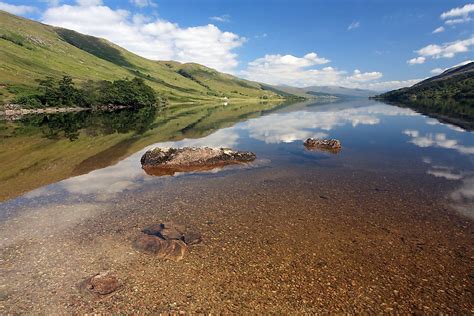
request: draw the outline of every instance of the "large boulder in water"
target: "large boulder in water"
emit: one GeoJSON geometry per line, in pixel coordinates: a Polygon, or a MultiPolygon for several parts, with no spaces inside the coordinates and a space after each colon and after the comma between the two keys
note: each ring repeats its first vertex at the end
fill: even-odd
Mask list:
{"type": "Polygon", "coordinates": [[[250,162],[256,159],[256,155],[252,152],[236,151],[226,148],[192,147],[185,147],[183,148],[156,148],[148,151],[142,156],[141,161],[142,167],[148,174],[157,175],[171,175],[177,172],[196,171],[210,170],[217,167],[221,167],[226,165],[244,163],[250,162]]]}

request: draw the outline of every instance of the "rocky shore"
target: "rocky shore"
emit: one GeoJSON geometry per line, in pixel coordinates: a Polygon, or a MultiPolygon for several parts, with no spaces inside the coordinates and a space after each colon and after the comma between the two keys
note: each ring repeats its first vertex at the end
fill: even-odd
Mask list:
{"type": "Polygon", "coordinates": [[[4,116],[8,119],[13,120],[17,117],[20,117],[24,115],[39,114],[48,114],[65,113],[87,111],[95,110],[102,111],[112,111],[125,109],[130,108],[129,106],[117,105],[104,105],[93,108],[75,107],[56,107],[34,108],[25,108],[24,106],[16,104],[8,104],[3,107],[4,108],[0,107],[0,116],[4,116]]]}
{"type": "Polygon", "coordinates": [[[91,110],[87,108],[77,107],[54,107],[38,108],[32,109],[24,108],[20,105],[12,104],[7,104],[2,110],[0,107],[0,116],[12,117],[13,116],[19,116],[33,114],[50,114],[57,113],[78,112],[87,110],[91,110]]]}

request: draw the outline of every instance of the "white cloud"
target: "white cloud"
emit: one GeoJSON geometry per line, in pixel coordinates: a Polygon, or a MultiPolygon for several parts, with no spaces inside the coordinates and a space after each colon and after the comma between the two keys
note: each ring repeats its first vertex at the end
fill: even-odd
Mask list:
{"type": "Polygon", "coordinates": [[[448,11],[441,14],[441,18],[444,19],[452,18],[457,17],[465,17],[469,15],[470,13],[474,12],[474,4],[467,4],[462,7],[460,7],[454,8],[448,11]]]}
{"type": "Polygon", "coordinates": [[[366,89],[377,91],[384,91],[393,90],[405,87],[409,87],[425,79],[425,78],[421,79],[414,79],[402,80],[384,81],[380,82],[368,83],[363,86],[366,89]]]}
{"type": "Polygon", "coordinates": [[[443,123],[436,119],[428,119],[427,121],[426,119],[426,124],[431,125],[441,125],[454,131],[463,133],[466,132],[465,130],[458,126],[443,122],[443,123]]]}
{"type": "Polygon", "coordinates": [[[399,81],[389,81],[383,82],[377,81],[384,75],[380,72],[362,72],[357,69],[351,74],[343,70],[328,66],[318,69],[313,68],[319,65],[329,63],[328,59],[320,57],[315,53],[310,53],[301,57],[297,57],[290,55],[267,55],[263,58],[259,58],[249,63],[247,69],[241,72],[242,76],[249,79],[276,85],[290,85],[300,87],[328,85],[332,85],[381,91],[396,89],[403,87],[410,86],[420,81],[422,79],[414,79],[399,81]]]}
{"type": "MultiPolygon", "coordinates": [[[[409,60],[408,63],[412,65],[419,63],[423,63],[427,57],[438,59],[439,58],[451,58],[460,53],[464,53],[469,51],[470,46],[474,45],[474,36],[471,36],[471,38],[445,43],[441,45],[433,44],[428,45],[416,51],[416,53],[420,56],[409,60]],[[421,61],[423,62],[416,62],[421,61]]],[[[461,7],[454,8],[441,14],[441,19],[443,19],[446,26],[452,26],[458,24],[469,22],[473,20],[470,15],[474,10],[474,4],[467,4],[461,7]]],[[[432,32],[434,34],[444,32],[446,27],[440,26],[432,32]]],[[[433,69],[432,73],[438,72],[439,68],[433,69]]]]}
{"type": "Polygon", "coordinates": [[[434,168],[427,171],[427,173],[436,177],[439,177],[444,178],[448,180],[459,180],[463,178],[463,175],[460,173],[456,173],[451,170],[453,169],[440,167],[435,166],[434,168]]]}
{"type": "Polygon", "coordinates": [[[21,5],[15,5],[3,2],[0,2],[0,10],[1,10],[17,15],[22,15],[36,12],[38,10],[37,8],[33,6],[21,5]]]}
{"type": "Polygon", "coordinates": [[[154,2],[150,0],[130,0],[131,3],[140,8],[149,7],[157,7],[157,4],[154,2]]]}
{"type": "Polygon", "coordinates": [[[445,22],[446,25],[453,25],[457,24],[466,23],[472,20],[472,18],[470,17],[462,17],[464,18],[460,18],[447,20],[445,22]]]}
{"type": "Polygon", "coordinates": [[[64,5],[47,9],[43,14],[42,22],[74,30],[86,34],[105,38],[137,54],[147,58],[158,60],[174,60],[182,62],[196,62],[226,72],[232,72],[238,64],[237,57],[233,50],[245,43],[245,38],[233,33],[221,31],[218,27],[211,24],[200,26],[182,28],[177,24],[161,19],[152,18],[141,15],[132,15],[129,11],[119,9],[115,10],[101,4],[96,0],[79,0],[76,5],[64,5]]]}
{"type": "Polygon", "coordinates": [[[352,30],[360,27],[360,23],[359,21],[355,21],[353,22],[348,26],[347,30],[352,30]]]}
{"type": "Polygon", "coordinates": [[[463,40],[454,41],[454,42],[445,43],[441,45],[431,44],[424,47],[416,51],[420,56],[427,57],[431,57],[436,59],[439,58],[451,58],[460,53],[468,52],[470,47],[470,46],[474,45],[474,35],[473,37],[463,40]]]}
{"type": "Polygon", "coordinates": [[[463,179],[463,184],[457,189],[450,194],[450,199],[454,202],[453,207],[462,214],[471,218],[474,219],[474,176],[470,176],[463,179]]]}
{"type": "Polygon", "coordinates": [[[449,69],[465,65],[469,63],[474,62],[474,60],[467,60],[462,62],[447,68],[436,68],[431,70],[430,72],[435,75],[440,74],[445,71],[449,69]]]}
{"type": "Polygon", "coordinates": [[[218,16],[214,16],[210,17],[210,21],[211,20],[218,22],[230,22],[230,15],[226,14],[218,16]]]}
{"type": "Polygon", "coordinates": [[[250,66],[255,67],[262,67],[266,68],[273,67],[290,67],[299,68],[312,66],[317,65],[325,64],[331,62],[328,59],[319,57],[316,53],[312,52],[307,54],[302,57],[296,57],[292,55],[279,55],[281,54],[273,55],[265,55],[265,57],[257,59],[249,63],[250,66]]]}
{"type": "Polygon", "coordinates": [[[422,136],[419,131],[415,130],[404,130],[402,133],[411,137],[410,143],[412,143],[419,147],[435,147],[447,149],[452,149],[457,151],[462,154],[470,155],[474,155],[474,147],[470,146],[466,146],[459,144],[457,140],[447,138],[446,133],[439,133],[433,134],[429,133],[422,136]]]}
{"type": "Polygon", "coordinates": [[[87,7],[92,6],[99,6],[103,4],[102,0],[78,0],[76,1],[79,6],[83,6],[87,7]]]}
{"type": "Polygon", "coordinates": [[[441,74],[444,70],[441,68],[435,68],[431,70],[430,73],[436,75],[441,74]]]}
{"type": "Polygon", "coordinates": [[[411,65],[419,64],[423,64],[426,60],[426,58],[421,56],[420,57],[416,57],[411,59],[406,62],[411,65]]]}
{"type": "Polygon", "coordinates": [[[353,75],[346,78],[348,79],[346,80],[351,81],[363,82],[372,81],[380,78],[384,75],[380,72],[368,72],[362,73],[360,70],[356,69],[353,74],[353,75]]]}
{"type": "Polygon", "coordinates": [[[441,14],[441,18],[443,19],[445,24],[450,26],[458,24],[467,23],[471,21],[472,21],[472,19],[470,15],[474,10],[474,4],[467,4],[462,7],[460,7],[454,8],[448,11],[441,14]]]}
{"type": "Polygon", "coordinates": [[[326,67],[319,70],[307,68],[314,66],[325,64],[329,62],[327,58],[319,57],[316,53],[312,52],[301,57],[297,57],[292,55],[282,55],[278,54],[272,55],[266,55],[249,63],[247,69],[242,72],[243,76],[247,78],[272,84],[289,84],[297,86],[307,86],[319,81],[331,82],[337,80],[340,72],[331,67],[326,67]]]}

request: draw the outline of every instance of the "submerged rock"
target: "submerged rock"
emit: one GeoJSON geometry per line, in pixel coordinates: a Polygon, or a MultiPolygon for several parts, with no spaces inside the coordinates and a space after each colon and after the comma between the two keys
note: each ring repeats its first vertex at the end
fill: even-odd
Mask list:
{"type": "Polygon", "coordinates": [[[230,149],[224,148],[194,147],[185,147],[183,148],[157,148],[147,151],[141,158],[142,168],[148,173],[154,175],[171,175],[177,172],[193,171],[210,170],[214,168],[232,164],[247,163],[256,159],[256,155],[252,152],[236,151],[230,149]]]}
{"type": "Polygon", "coordinates": [[[192,231],[187,231],[184,226],[172,223],[161,223],[159,224],[155,224],[145,228],[135,241],[133,246],[137,249],[157,255],[159,258],[179,261],[183,259],[189,245],[196,244],[202,241],[201,236],[199,233],[192,231]]]}
{"type": "Polygon", "coordinates": [[[320,139],[308,138],[304,143],[305,147],[310,150],[322,150],[329,151],[335,153],[337,153],[341,148],[341,144],[339,140],[335,139],[320,139]]]}
{"type": "Polygon", "coordinates": [[[110,294],[116,291],[121,287],[121,283],[117,277],[113,273],[109,271],[105,271],[94,275],[86,279],[80,284],[80,288],[84,291],[97,296],[102,296],[110,294]]]}
{"type": "Polygon", "coordinates": [[[142,234],[136,239],[134,244],[137,249],[157,255],[158,258],[162,259],[166,259],[175,261],[179,261],[183,259],[185,254],[187,250],[187,246],[183,241],[174,239],[168,240],[163,239],[157,236],[152,235],[142,234]]]}

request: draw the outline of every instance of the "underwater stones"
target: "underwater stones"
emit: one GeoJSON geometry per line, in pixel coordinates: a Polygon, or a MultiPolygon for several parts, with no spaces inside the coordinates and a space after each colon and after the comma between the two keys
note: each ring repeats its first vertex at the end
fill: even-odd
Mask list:
{"type": "Polygon", "coordinates": [[[217,167],[221,167],[227,165],[251,162],[256,159],[256,155],[252,152],[240,151],[235,151],[230,149],[224,148],[196,147],[185,147],[183,148],[157,148],[147,151],[141,158],[142,167],[148,174],[157,175],[172,175],[177,172],[184,172],[210,170],[217,167]]]}
{"type": "Polygon", "coordinates": [[[162,223],[158,224],[154,224],[143,229],[141,233],[134,242],[134,247],[139,250],[157,255],[158,258],[171,260],[175,261],[179,261],[183,259],[189,245],[196,244],[201,241],[201,236],[199,233],[191,231],[187,231],[184,226],[171,223],[162,223]]]}
{"type": "Polygon", "coordinates": [[[166,259],[175,261],[179,261],[183,259],[185,254],[187,250],[187,246],[183,241],[174,239],[170,240],[164,240],[157,236],[152,235],[142,234],[135,241],[134,246],[138,249],[150,253],[157,255],[158,258],[162,259],[166,259]]]}
{"type": "Polygon", "coordinates": [[[309,138],[304,142],[304,146],[309,150],[320,150],[329,151],[335,153],[337,153],[341,148],[341,144],[339,140],[335,139],[319,139],[309,138]]]}
{"type": "Polygon", "coordinates": [[[186,244],[189,245],[197,244],[201,242],[202,240],[202,238],[200,234],[195,232],[188,232],[183,235],[183,239],[186,244]]]}
{"type": "Polygon", "coordinates": [[[80,285],[82,291],[99,297],[107,295],[112,293],[118,290],[122,285],[120,281],[115,274],[110,271],[105,271],[94,275],[84,280],[80,285]]]}

